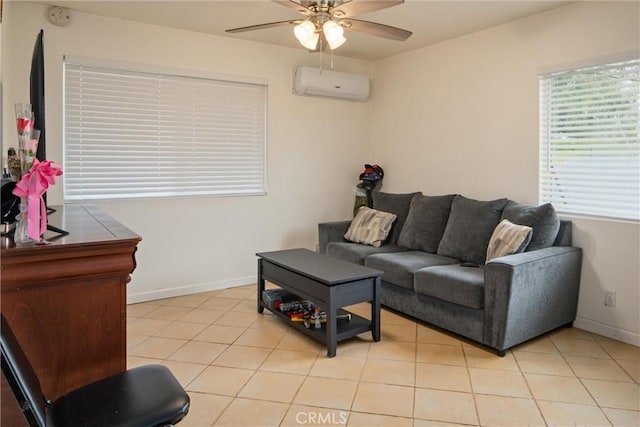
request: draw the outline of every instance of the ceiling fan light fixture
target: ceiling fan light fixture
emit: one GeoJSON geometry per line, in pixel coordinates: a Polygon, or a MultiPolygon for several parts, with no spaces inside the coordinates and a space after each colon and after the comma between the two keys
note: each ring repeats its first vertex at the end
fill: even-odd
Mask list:
{"type": "Polygon", "coordinates": [[[346,42],[346,38],[342,36],[341,37],[333,40],[327,40],[328,43],[331,50],[337,49],[337,48],[341,46],[346,42]]]}
{"type": "Polygon", "coordinates": [[[341,46],[347,39],[343,36],[344,32],[343,27],[333,21],[329,20],[323,24],[323,31],[330,48],[333,50],[341,46]]]}
{"type": "Polygon", "coordinates": [[[294,27],[294,35],[302,45],[306,48],[311,50],[315,50],[319,39],[319,35],[316,31],[315,25],[310,21],[304,21],[294,27]]]}

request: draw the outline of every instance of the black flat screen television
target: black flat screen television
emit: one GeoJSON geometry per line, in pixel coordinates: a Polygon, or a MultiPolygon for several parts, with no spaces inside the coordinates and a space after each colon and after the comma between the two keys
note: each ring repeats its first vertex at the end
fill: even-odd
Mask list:
{"type": "Polygon", "coordinates": [[[40,136],[36,156],[37,160],[44,161],[46,157],[45,101],[44,55],[43,42],[43,30],[40,30],[35,42],[31,63],[30,80],[30,101],[34,116],[34,128],[40,130],[40,136]]]}

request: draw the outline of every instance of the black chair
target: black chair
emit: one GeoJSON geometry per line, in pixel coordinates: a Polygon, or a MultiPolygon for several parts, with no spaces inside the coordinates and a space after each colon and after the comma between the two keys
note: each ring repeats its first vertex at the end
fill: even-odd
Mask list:
{"type": "Polygon", "coordinates": [[[32,367],[4,316],[1,316],[1,358],[2,370],[13,391],[26,419],[31,426],[50,427],[138,427],[169,426],[177,423],[184,418],[188,411],[190,403],[189,396],[175,378],[169,369],[161,365],[149,365],[137,367],[78,388],[60,397],[54,402],[47,400],[42,391],[40,383],[32,367]]]}

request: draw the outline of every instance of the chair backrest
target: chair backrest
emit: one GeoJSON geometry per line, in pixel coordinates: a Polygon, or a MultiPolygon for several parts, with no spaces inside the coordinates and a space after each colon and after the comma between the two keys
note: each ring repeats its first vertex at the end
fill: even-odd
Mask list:
{"type": "Polygon", "coordinates": [[[0,314],[1,321],[0,328],[0,342],[2,361],[2,369],[27,420],[33,426],[40,426],[44,427],[46,424],[46,402],[38,379],[31,365],[4,316],[0,314]]]}

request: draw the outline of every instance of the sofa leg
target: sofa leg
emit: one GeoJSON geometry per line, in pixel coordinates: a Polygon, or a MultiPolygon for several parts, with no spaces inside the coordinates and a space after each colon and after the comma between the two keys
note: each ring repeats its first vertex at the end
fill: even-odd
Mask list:
{"type": "Polygon", "coordinates": [[[497,350],[496,352],[499,357],[505,357],[506,353],[506,350],[497,350]]]}

